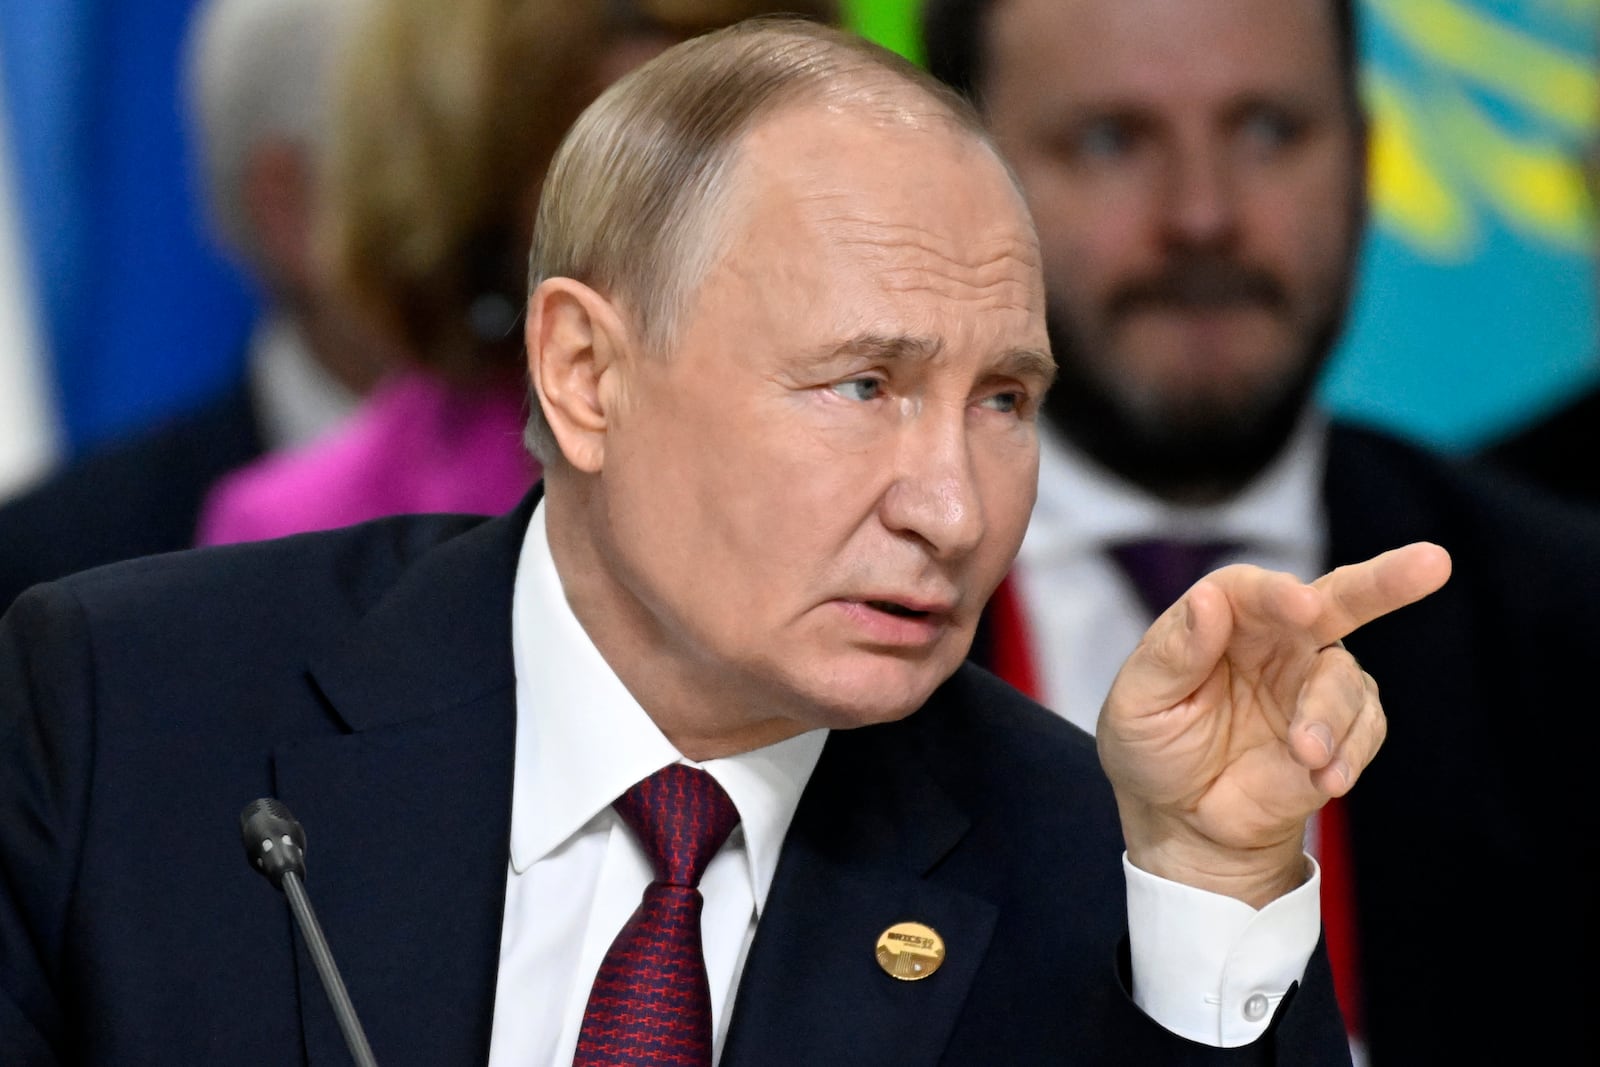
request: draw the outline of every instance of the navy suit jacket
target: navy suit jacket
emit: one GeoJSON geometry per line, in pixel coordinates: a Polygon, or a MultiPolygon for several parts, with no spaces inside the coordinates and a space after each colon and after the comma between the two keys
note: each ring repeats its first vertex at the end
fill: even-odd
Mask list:
{"type": "MultiPolygon", "coordinates": [[[[53,1064],[345,1064],[349,1057],[285,900],[246,864],[237,815],[256,796],[277,795],[307,827],[307,889],[380,1064],[483,1063],[496,1005],[496,977],[508,857],[515,704],[510,628],[512,578],[534,492],[510,517],[393,518],[341,531],[138,559],[33,589],[0,622],[0,1057],[7,1067],[53,1064]]],[[[739,989],[723,1065],[827,1064],[1348,1063],[1339,1016],[1321,950],[1264,1039],[1238,1051],[1203,1048],[1166,1034],[1126,998],[1124,890],[1116,812],[1090,738],[969,664],[906,721],[831,734],[792,823],[739,989]],[[879,970],[872,950],[881,931],[902,919],[926,922],[945,938],[948,961],[926,981],[900,983],[879,970]]]]}
{"type": "MultiPolygon", "coordinates": [[[[1362,427],[1334,425],[1324,487],[1331,569],[1416,540],[1434,541],[1452,552],[1454,573],[1442,591],[1356,631],[1344,642],[1378,684],[1389,725],[1386,742],[1347,799],[1367,1045],[1372,1066],[1567,1061],[1567,1048],[1595,1048],[1592,968],[1573,969],[1574,961],[1595,958],[1594,894],[1585,872],[1600,859],[1592,784],[1597,731],[1595,658],[1600,647],[1600,519],[1536,491],[1362,427]],[[1511,1002],[1530,992],[1539,1018],[1511,1002]]],[[[990,657],[986,627],[973,652],[979,663],[990,657]]]]}

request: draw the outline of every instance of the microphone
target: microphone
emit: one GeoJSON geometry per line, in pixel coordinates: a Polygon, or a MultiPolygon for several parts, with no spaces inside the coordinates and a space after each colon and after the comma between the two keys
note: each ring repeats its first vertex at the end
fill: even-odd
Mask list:
{"type": "Polygon", "coordinates": [[[325,938],[316,919],[302,884],[305,873],[305,830],[285,806],[273,797],[254,799],[240,814],[241,835],[247,858],[253,867],[286,895],[316,967],[350,1052],[358,1067],[376,1067],[376,1063],[325,938]]]}

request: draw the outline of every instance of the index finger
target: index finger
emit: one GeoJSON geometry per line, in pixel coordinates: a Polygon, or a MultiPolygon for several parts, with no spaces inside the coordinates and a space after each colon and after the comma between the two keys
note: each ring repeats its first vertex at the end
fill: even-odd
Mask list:
{"type": "Polygon", "coordinates": [[[1443,586],[1450,576],[1452,564],[1450,556],[1441,546],[1428,542],[1415,542],[1383,553],[1359,563],[1341,566],[1313,581],[1311,585],[1325,596],[1325,608],[1310,629],[1322,645],[1331,644],[1376,618],[1422,599],[1443,586]]]}

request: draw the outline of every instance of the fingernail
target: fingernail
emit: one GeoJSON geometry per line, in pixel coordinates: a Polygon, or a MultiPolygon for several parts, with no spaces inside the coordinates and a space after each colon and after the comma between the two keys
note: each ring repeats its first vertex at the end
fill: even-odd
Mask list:
{"type": "Polygon", "coordinates": [[[1352,782],[1351,772],[1348,763],[1342,759],[1337,759],[1330,766],[1333,773],[1338,776],[1341,781],[1343,790],[1348,790],[1352,782]]]}
{"type": "Polygon", "coordinates": [[[1322,749],[1323,758],[1333,755],[1333,746],[1331,732],[1325,724],[1315,723],[1309,727],[1307,732],[1318,742],[1322,749]]]}

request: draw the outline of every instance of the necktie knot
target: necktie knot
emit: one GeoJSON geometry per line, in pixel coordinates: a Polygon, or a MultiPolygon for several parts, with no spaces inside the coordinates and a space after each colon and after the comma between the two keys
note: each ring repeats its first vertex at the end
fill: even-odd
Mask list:
{"type": "Polygon", "coordinates": [[[1221,540],[1187,541],[1159,538],[1119,542],[1107,550],[1129,579],[1152,617],[1159,615],[1179,599],[1190,586],[1215,567],[1220,558],[1238,551],[1238,543],[1221,540]]]}
{"type": "Polygon", "coordinates": [[[674,763],[635,784],[612,805],[635,834],[650,861],[658,883],[696,888],[706,867],[739,821],[737,810],[723,788],[704,770],[674,763]]]}

